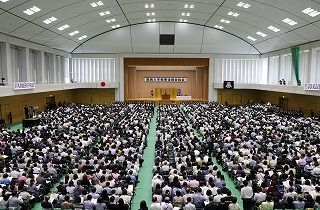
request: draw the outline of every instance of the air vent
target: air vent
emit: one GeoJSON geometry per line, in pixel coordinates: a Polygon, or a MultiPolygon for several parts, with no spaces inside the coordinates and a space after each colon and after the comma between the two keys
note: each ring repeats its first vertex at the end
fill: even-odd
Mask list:
{"type": "Polygon", "coordinates": [[[160,34],[160,45],[174,45],[175,35],[173,34],[160,34]]]}

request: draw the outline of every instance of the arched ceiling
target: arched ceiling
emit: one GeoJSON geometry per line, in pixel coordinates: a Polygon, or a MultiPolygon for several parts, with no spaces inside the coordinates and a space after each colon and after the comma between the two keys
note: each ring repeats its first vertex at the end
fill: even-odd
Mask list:
{"type": "Polygon", "coordinates": [[[226,53],[249,54],[261,54],[310,42],[320,40],[320,0],[195,0],[191,1],[181,0],[93,0],[0,0],[0,32],[8,35],[69,52],[80,53],[226,53]],[[175,34],[175,45],[159,45],[159,34],[175,34]]]}

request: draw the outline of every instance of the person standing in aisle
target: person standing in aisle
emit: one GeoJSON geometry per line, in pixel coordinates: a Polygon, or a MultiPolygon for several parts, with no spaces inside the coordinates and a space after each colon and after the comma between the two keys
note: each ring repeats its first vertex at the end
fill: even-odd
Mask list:
{"type": "Polygon", "coordinates": [[[252,199],[253,197],[253,191],[252,187],[248,186],[248,182],[249,181],[245,180],[243,182],[244,187],[242,189],[241,187],[240,195],[243,201],[243,210],[251,210],[253,203],[252,199]]]}

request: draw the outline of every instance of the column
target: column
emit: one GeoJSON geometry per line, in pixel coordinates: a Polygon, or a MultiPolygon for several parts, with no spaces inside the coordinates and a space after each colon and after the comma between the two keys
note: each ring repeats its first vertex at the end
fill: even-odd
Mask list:
{"type": "Polygon", "coordinates": [[[2,43],[1,46],[2,64],[2,77],[3,77],[7,80],[4,82],[12,83],[13,81],[13,71],[11,63],[11,53],[10,44],[8,43],[2,43]]]}

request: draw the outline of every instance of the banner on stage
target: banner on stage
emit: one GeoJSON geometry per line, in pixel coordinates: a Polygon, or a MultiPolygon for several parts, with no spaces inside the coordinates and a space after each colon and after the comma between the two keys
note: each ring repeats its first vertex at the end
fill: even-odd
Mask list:
{"type": "Polygon", "coordinates": [[[320,83],[307,83],[306,85],[305,83],[304,90],[315,90],[320,91],[320,83]]]}
{"type": "Polygon", "coordinates": [[[187,81],[187,78],[185,77],[144,77],[144,81],[147,82],[175,82],[182,83],[187,81]]]}
{"type": "Polygon", "coordinates": [[[14,90],[21,90],[30,89],[34,89],[35,87],[35,82],[15,82],[14,85],[14,90]]]}

